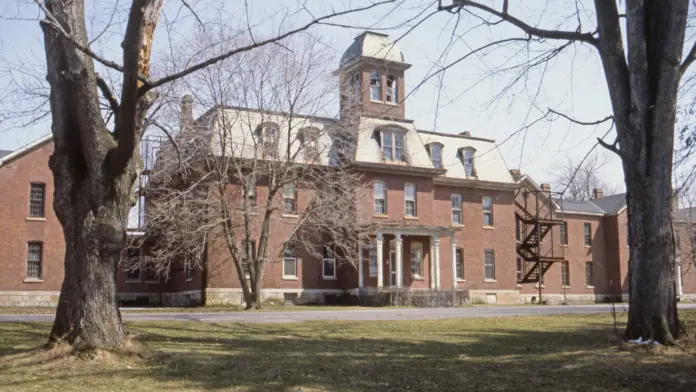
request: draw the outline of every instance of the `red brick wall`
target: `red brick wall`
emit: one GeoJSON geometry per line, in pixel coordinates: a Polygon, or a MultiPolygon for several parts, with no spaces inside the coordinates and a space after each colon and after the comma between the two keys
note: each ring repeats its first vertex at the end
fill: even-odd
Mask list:
{"type": "MultiPolygon", "coordinates": [[[[369,64],[363,64],[358,67],[350,71],[345,77],[353,78],[356,74],[360,74],[360,105],[363,113],[382,117],[389,117],[402,119],[405,118],[405,101],[403,101],[405,94],[404,71],[386,69],[384,65],[380,66],[369,64]],[[380,100],[371,100],[370,95],[370,74],[373,70],[380,73],[382,84],[382,96],[380,100]],[[397,94],[398,104],[386,102],[386,80],[388,75],[394,75],[397,79],[397,86],[398,90],[397,94]]],[[[345,89],[345,83],[342,83],[341,89],[345,89]]],[[[342,94],[343,100],[346,95],[342,94]]],[[[351,82],[351,88],[353,87],[351,82]]]]}
{"type": "Polygon", "coordinates": [[[64,242],[61,226],[53,210],[53,176],[48,166],[48,160],[53,151],[53,144],[48,142],[5,164],[0,167],[0,219],[0,238],[3,238],[3,245],[0,249],[0,262],[3,266],[3,272],[0,276],[0,291],[59,291],[63,280],[64,242]],[[27,259],[27,244],[31,241],[43,242],[43,263],[42,274],[43,282],[25,283],[27,259]],[[45,221],[28,221],[30,182],[45,183],[45,221]]]}

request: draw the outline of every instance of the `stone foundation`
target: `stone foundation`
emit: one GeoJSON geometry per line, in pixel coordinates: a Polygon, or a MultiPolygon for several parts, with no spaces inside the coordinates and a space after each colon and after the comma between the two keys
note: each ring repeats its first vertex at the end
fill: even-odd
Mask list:
{"type": "MultiPolygon", "coordinates": [[[[262,301],[276,301],[281,303],[296,304],[300,305],[305,304],[324,304],[324,295],[329,294],[342,294],[343,290],[317,289],[262,289],[262,301]]],[[[232,289],[210,288],[206,290],[206,306],[220,306],[233,305],[240,306],[245,304],[242,291],[241,289],[232,289]]]]}
{"type": "MultiPolygon", "coordinates": [[[[611,300],[611,295],[603,294],[565,294],[567,295],[560,294],[542,293],[542,300],[551,305],[559,305],[564,303],[569,304],[581,304],[604,303],[609,303],[611,300]]],[[[538,293],[534,294],[519,294],[519,303],[528,304],[536,303],[538,300],[538,293]]],[[[618,297],[615,302],[621,302],[618,297]]]]}
{"type": "Polygon", "coordinates": [[[0,291],[0,307],[56,307],[57,305],[60,292],[56,291],[0,291]]]}
{"type": "Polygon", "coordinates": [[[469,290],[470,303],[475,304],[515,304],[520,303],[520,293],[516,290],[469,290]]]}

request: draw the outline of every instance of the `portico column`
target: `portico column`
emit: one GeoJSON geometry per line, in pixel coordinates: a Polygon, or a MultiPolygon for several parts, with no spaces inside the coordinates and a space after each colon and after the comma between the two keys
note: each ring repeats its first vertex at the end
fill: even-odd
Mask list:
{"type": "Polygon", "coordinates": [[[403,247],[402,249],[403,242],[402,238],[401,233],[395,233],[396,267],[396,287],[400,289],[403,285],[403,247]]]}
{"type": "Polygon", "coordinates": [[[434,239],[435,253],[435,270],[436,288],[438,289],[441,287],[440,282],[440,241],[439,237],[434,239]]]}
{"type": "Polygon", "coordinates": [[[377,260],[377,288],[382,288],[383,286],[383,236],[381,232],[378,232],[376,238],[376,244],[377,250],[376,248],[377,260]]]}
{"type": "Polygon", "coordinates": [[[358,241],[358,248],[359,252],[358,257],[358,263],[359,283],[359,287],[361,290],[364,286],[363,267],[364,269],[363,262],[363,256],[364,250],[363,246],[362,241],[358,241]]]}
{"type": "Polygon", "coordinates": [[[435,290],[436,286],[436,281],[435,277],[436,273],[435,266],[435,238],[431,236],[430,245],[430,288],[435,290]]]}
{"type": "Polygon", "coordinates": [[[451,238],[451,248],[452,254],[451,258],[452,262],[452,286],[455,290],[457,286],[457,282],[456,269],[457,264],[456,245],[457,247],[456,239],[453,235],[451,238]]]}
{"type": "Polygon", "coordinates": [[[677,267],[676,272],[676,276],[678,288],[678,293],[681,298],[683,296],[682,277],[682,269],[681,264],[679,258],[676,259],[677,267]]]}

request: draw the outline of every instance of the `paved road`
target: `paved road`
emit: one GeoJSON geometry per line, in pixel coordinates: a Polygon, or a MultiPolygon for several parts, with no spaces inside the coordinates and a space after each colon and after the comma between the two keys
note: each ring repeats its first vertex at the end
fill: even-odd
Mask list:
{"type": "MultiPolygon", "coordinates": [[[[350,310],[328,310],[265,312],[190,313],[124,313],[123,318],[128,321],[178,321],[189,320],[207,322],[240,323],[280,323],[327,320],[367,321],[376,320],[427,320],[459,318],[517,316],[532,315],[579,314],[588,313],[605,313],[610,312],[610,305],[575,305],[571,306],[480,306],[465,308],[431,308],[425,309],[417,308],[395,309],[390,308],[350,310]]],[[[54,315],[29,315],[21,314],[13,315],[0,315],[0,322],[48,322],[53,320],[54,315]]],[[[680,304],[679,309],[696,309],[696,304],[680,304]]],[[[619,313],[627,311],[627,305],[619,303],[616,307],[619,313]]]]}

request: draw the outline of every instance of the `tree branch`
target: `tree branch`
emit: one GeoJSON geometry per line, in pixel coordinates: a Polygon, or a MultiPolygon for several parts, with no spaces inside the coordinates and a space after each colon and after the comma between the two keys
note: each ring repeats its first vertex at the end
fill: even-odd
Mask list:
{"type": "Polygon", "coordinates": [[[547,114],[551,114],[552,113],[564,118],[573,123],[580,125],[587,126],[598,125],[607,121],[614,119],[613,115],[608,116],[603,119],[591,122],[580,121],[573,118],[565,114],[556,111],[550,108],[547,108],[548,111],[547,114]]]}
{"type": "Polygon", "coordinates": [[[305,31],[314,25],[321,24],[322,21],[349,14],[368,10],[386,4],[393,3],[398,0],[383,0],[383,1],[372,3],[366,6],[344,11],[336,12],[313,19],[309,22],[302,26],[271,38],[240,47],[196,64],[186,69],[145,84],[140,90],[140,95],[154,88],[183,77],[221,61],[234,55],[243,52],[272,43],[278,42],[299,32],[305,31]]]}
{"type": "Polygon", "coordinates": [[[106,82],[99,74],[95,74],[96,76],[97,84],[102,93],[102,94],[109,104],[111,109],[115,115],[119,112],[119,103],[113,94],[106,82]]]}
{"type": "Polygon", "coordinates": [[[696,42],[694,42],[687,56],[684,60],[680,66],[679,70],[681,75],[682,75],[686,72],[689,67],[696,59],[696,42]]]}
{"type": "MultiPolygon", "coordinates": [[[[107,67],[116,70],[120,72],[124,72],[123,66],[110,60],[105,59],[94,52],[87,46],[81,44],[70,34],[65,30],[49,10],[44,6],[40,0],[34,0],[46,16],[46,20],[40,22],[54,29],[66,38],[75,48],[107,67]]],[[[147,78],[141,81],[148,82],[147,78]]]]}
{"type": "Polygon", "coordinates": [[[507,22],[519,28],[529,35],[536,37],[550,39],[555,39],[585,42],[597,47],[599,41],[590,33],[582,33],[578,31],[571,31],[549,30],[534,27],[511,15],[505,9],[505,12],[500,12],[486,5],[474,1],[464,0],[455,0],[452,5],[438,7],[439,10],[451,10],[456,8],[467,7],[476,8],[498,17],[507,22]]]}

